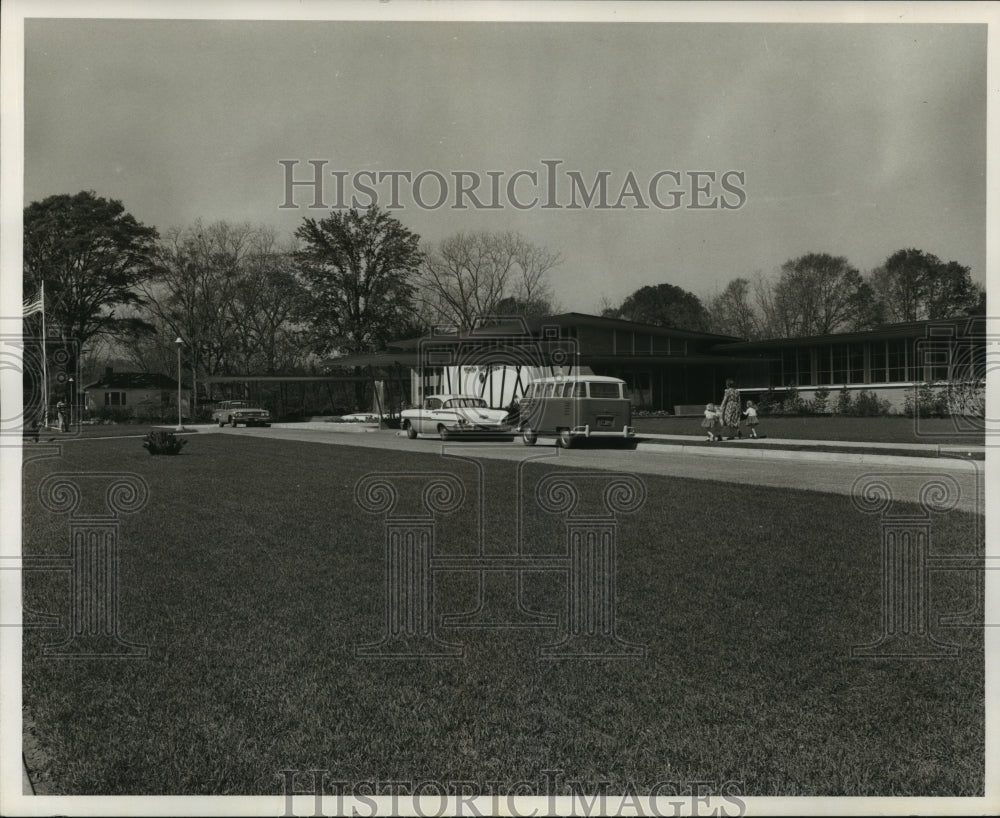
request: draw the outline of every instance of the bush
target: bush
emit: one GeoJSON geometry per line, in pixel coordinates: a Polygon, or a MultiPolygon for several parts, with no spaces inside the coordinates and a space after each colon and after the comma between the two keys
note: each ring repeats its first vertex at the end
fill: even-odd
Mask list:
{"type": "Polygon", "coordinates": [[[811,413],[816,414],[825,414],[829,413],[829,398],[830,390],[826,387],[821,387],[815,390],[814,397],[809,403],[808,408],[811,413]]]}
{"type": "Polygon", "coordinates": [[[862,390],[855,397],[851,409],[850,414],[854,416],[865,417],[870,417],[888,415],[889,413],[890,404],[888,400],[880,400],[874,393],[862,390]]]}
{"type": "Polygon", "coordinates": [[[178,439],[173,432],[159,431],[154,431],[148,433],[144,439],[143,447],[147,449],[151,455],[157,455],[161,454],[170,455],[177,455],[187,443],[187,439],[178,439]]]}
{"type": "Polygon", "coordinates": [[[757,398],[756,402],[759,415],[774,414],[780,403],[777,397],[777,393],[773,387],[769,387],[768,390],[757,398]]]}
{"type": "Polygon", "coordinates": [[[849,415],[852,413],[852,398],[850,390],[845,386],[839,391],[834,411],[836,414],[849,415]]]}
{"type": "Polygon", "coordinates": [[[788,386],[781,396],[780,413],[786,415],[797,415],[805,412],[807,406],[805,402],[798,393],[798,389],[794,386],[788,386]]]}
{"type": "Polygon", "coordinates": [[[104,406],[99,409],[96,414],[97,419],[104,423],[128,423],[134,421],[132,410],[126,407],[114,406],[104,406]]]}
{"type": "Polygon", "coordinates": [[[935,388],[931,383],[925,382],[914,388],[913,392],[908,392],[904,400],[904,414],[910,417],[917,416],[924,418],[941,417],[949,417],[951,412],[949,404],[948,387],[935,388]]]}

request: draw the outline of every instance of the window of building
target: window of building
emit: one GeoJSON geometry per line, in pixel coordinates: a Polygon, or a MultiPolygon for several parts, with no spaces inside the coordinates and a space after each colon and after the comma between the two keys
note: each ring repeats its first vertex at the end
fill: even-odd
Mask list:
{"type": "Polygon", "coordinates": [[[620,330],[614,330],[615,355],[628,355],[633,353],[633,337],[631,332],[620,330]]]}
{"type": "Polygon", "coordinates": [[[649,334],[641,333],[634,333],[634,353],[638,355],[643,355],[650,354],[652,347],[652,338],[649,334]]]}
{"type": "Polygon", "coordinates": [[[105,392],[105,406],[126,406],[126,392],[105,392]]]}
{"type": "Polygon", "coordinates": [[[875,341],[870,343],[870,382],[875,383],[883,383],[888,381],[887,370],[886,343],[883,341],[875,341]]]}
{"type": "Polygon", "coordinates": [[[886,345],[888,380],[890,382],[901,382],[907,380],[906,363],[906,341],[902,340],[889,340],[886,345]]]}
{"type": "Polygon", "coordinates": [[[852,343],[845,345],[846,349],[848,372],[848,383],[864,383],[864,345],[861,343],[852,343]]]}
{"type": "Polygon", "coordinates": [[[949,379],[950,343],[939,341],[935,342],[925,342],[920,345],[921,361],[925,368],[924,379],[931,381],[941,381],[949,379]]]}
{"type": "Polygon", "coordinates": [[[820,385],[831,385],[834,383],[833,372],[833,358],[832,347],[828,345],[817,347],[817,383],[820,385]]]}
{"type": "Polygon", "coordinates": [[[670,336],[653,335],[652,338],[652,352],[655,354],[671,354],[670,336]]]}
{"type": "Polygon", "coordinates": [[[786,350],[783,354],[782,364],[784,379],[783,385],[807,386],[812,384],[811,352],[809,348],[799,349],[786,350]]]}
{"type": "Polygon", "coordinates": [[[838,384],[845,384],[849,382],[850,364],[848,344],[834,344],[832,347],[832,373],[833,383],[838,384]]]}

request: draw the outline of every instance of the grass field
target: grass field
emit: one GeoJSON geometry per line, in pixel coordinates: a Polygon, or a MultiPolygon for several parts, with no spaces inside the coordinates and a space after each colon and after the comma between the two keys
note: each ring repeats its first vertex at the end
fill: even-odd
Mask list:
{"type": "MultiPolygon", "coordinates": [[[[50,471],[139,472],[150,486],[150,505],[121,525],[121,625],[124,638],[151,645],[149,659],[42,659],[41,645],[62,640],[60,630],[24,630],[24,706],[45,759],[38,773],[45,790],[71,794],[280,794],[282,769],[330,769],[334,779],[537,780],[543,770],[564,770],[565,778],[646,787],[657,781],[740,781],[747,795],[982,795],[984,786],[984,663],[982,629],[935,630],[939,637],[962,646],[959,658],[945,660],[851,659],[850,646],[874,641],[880,629],[880,531],[877,519],[855,512],[848,497],[646,476],[649,499],[642,511],[619,520],[618,633],[649,650],[646,660],[538,660],[537,647],[558,638],[555,630],[442,630],[443,637],[468,645],[465,659],[356,659],[353,647],[379,639],[384,621],[384,531],[382,521],[356,506],[353,486],[370,471],[451,471],[463,479],[470,494],[465,508],[439,522],[438,549],[450,553],[473,553],[478,501],[472,464],[431,455],[314,445],[243,436],[195,435],[179,457],[150,457],[135,439],[77,442],[60,458],[25,465],[24,552],[67,554],[68,521],[41,510],[34,489],[50,471]]],[[[487,501],[484,512],[487,551],[507,551],[513,540],[513,463],[483,460],[487,501]]],[[[953,512],[934,521],[934,550],[965,554],[976,546],[977,518],[953,512]]],[[[36,611],[66,611],[66,576],[34,571],[25,575],[25,603],[36,611]]],[[[560,553],[565,536],[561,519],[530,507],[525,511],[526,548],[536,553],[560,553]]],[[[932,610],[938,613],[968,608],[977,574],[934,574],[932,610]]],[[[525,581],[527,606],[559,613],[565,601],[561,580],[540,572],[525,581]]],[[[476,598],[470,578],[458,575],[441,583],[436,612],[470,610],[476,598]]],[[[531,465],[529,483],[552,469],[531,465]]]]}
{"type": "MultiPolygon", "coordinates": [[[[935,418],[916,420],[904,417],[867,417],[767,416],[760,419],[759,433],[774,441],[782,439],[900,443],[918,443],[960,445],[984,445],[983,429],[971,429],[963,419],[935,418]]],[[[705,436],[700,417],[682,417],[650,418],[636,417],[634,423],[638,434],[668,434],[705,436]]]]}

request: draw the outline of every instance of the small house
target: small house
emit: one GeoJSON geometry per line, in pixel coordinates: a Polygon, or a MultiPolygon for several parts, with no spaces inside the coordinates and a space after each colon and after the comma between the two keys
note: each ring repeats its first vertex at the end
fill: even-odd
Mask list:
{"type": "MultiPolygon", "coordinates": [[[[142,372],[116,372],[109,366],[102,377],[84,387],[84,405],[88,418],[129,419],[156,421],[177,420],[178,385],[176,380],[162,374],[142,372]]],[[[190,417],[191,388],[181,386],[181,409],[184,416],[190,417]]]]}

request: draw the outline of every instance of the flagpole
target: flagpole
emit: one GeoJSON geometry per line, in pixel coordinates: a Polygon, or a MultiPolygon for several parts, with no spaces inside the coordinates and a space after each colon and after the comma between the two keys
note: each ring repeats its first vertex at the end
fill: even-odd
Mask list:
{"type": "Polygon", "coordinates": [[[45,303],[44,280],[41,281],[41,329],[42,341],[41,345],[42,359],[42,377],[43,409],[42,422],[43,428],[48,428],[48,402],[49,398],[47,380],[47,353],[46,349],[47,337],[47,333],[45,317],[45,303]]]}

